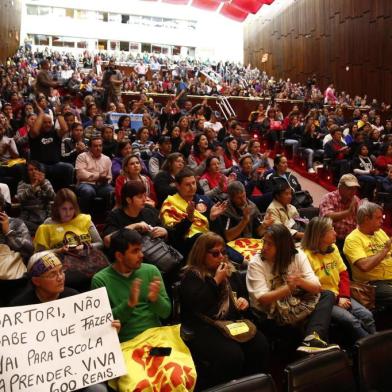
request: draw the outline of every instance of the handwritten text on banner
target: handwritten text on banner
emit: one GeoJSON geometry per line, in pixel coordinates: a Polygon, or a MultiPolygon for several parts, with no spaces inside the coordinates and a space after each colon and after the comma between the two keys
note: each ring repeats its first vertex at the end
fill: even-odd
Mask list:
{"type": "Polygon", "coordinates": [[[37,305],[4,308],[0,308],[0,392],[15,392],[19,391],[40,392],[66,392],[75,390],[123,375],[126,371],[116,330],[111,326],[112,314],[105,287],[89,292],[55,301],[37,305]]]}

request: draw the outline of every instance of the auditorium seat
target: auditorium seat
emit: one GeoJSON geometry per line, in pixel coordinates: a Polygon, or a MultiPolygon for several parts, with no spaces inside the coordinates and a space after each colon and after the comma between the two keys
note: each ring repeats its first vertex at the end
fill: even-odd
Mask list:
{"type": "Polygon", "coordinates": [[[273,378],[268,374],[258,374],[250,376],[241,378],[242,379],[233,380],[227,383],[221,384],[203,391],[206,392],[274,392],[277,390],[273,378]]]}
{"type": "Polygon", "coordinates": [[[355,346],[355,355],[354,357],[355,369],[358,381],[359,389],[362,392],[369,391],[388,392],[392,391],[392,379],[389,372],[392,364],[392,330],[386,330],[388,331],[379,332],[359,340],[355,346]]]}
{"type": "Polygon", "coordinates": [[[356,391],[356,387],[352,370],[347,356],[343,351],[338,350],[334,350],[309,356],[305,358],[288,365],[285,370],[285,381],[288,392],[352,392],[356,391]]]}

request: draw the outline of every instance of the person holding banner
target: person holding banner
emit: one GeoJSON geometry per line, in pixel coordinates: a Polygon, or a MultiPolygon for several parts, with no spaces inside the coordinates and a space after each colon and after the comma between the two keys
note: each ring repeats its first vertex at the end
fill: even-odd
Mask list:
{"type": "MultiPolygon", "coordinates": [[[[48,251],[43,251],[34,254],[29,260],[27,267],[27,271],[31,281],[31,285],[21,294],[12,301],[9,306],[15,306],[32,305],[44,303],[72,296],[78,294],[78,291],[65,286],[65,270],[58,256],[54,252],[48,251]]],[[[84,392],[107,392],[107,387],[105,383],[93,385],[80,389],[84,392]]],[[[121,323],[117,320],[112,320],[112,326],[118,330],[121,328],[121,323]]]]}
{"type": "Polygon", "coordinates": [[[78,294],[78,291],[72,288],[65,287],[65,270],[60,259],[57,254],[51,251],[44,251],[33,254],[30,258],[27,267],[27,271],[31,281],[31,285],[21,294],[11,301],[10,306],[17,306],[35,304],[56,300],[78,294]]]}

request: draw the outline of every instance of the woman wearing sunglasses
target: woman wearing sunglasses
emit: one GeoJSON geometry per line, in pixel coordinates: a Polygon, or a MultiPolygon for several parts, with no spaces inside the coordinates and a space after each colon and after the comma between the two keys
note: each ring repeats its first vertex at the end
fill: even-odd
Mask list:
{"type": "Polygon", "coordinates": [[[180,286],[181,315],[183,324],[191,328],[194,332],[194,337],[187,343],[198,368],[198,363],[208,363],[208,374],[202,374],[198,381],[203,388],[246,375],[267,371],[268,344],[261,332],[257,331],[255,336],[245,343],[239,343],[225,336],[217,328],[206,321],[205,316],[214,320],[240,320],[249,307],[246,289],[243,281],[226,256],[224,239],[211,231],[201,235],[196,241],[189,255],[180,286]]]}

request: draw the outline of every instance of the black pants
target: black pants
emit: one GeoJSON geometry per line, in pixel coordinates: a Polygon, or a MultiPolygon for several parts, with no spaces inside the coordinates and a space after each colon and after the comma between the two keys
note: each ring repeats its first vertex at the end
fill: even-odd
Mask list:
{"type": "Polygon", "coordinates": [[[267,371],[269,358],[269,349],[267,341],[265,337],[261,332],[257,331],[256,336],[246,343],[238,343],[231,339],[226,337],[217,329],[210,325],[206,325],[195,330],[195,335],[190,342],[187,342],[196,364],[197,370],[199,375],[198,364],[203,364],[204,369],[200,372],[204,377],[199,381],[204,383],[203,388],[209,387],[241,377],[267,371]]]}
{"type": "Polygon", "coordinates": [[[333,306],[335,303],[335,296],[333,292],[329,291],[322,291],[321,294],[320,299],[315,309],[309,317],[305,325],[305,336],[311,335],[314,332],[318,333],[319,336],[324,340],[328,340],[328,334],[331,318],[331,314],[333,306]]]}
{"type": "Polygon", "coordinates": [[[370,283],[376,286],[376,305],[379,306],[386,306],[391,308],[392,310],[392,280],[381,280],[377,281],[373,281],[370,283]]]}

